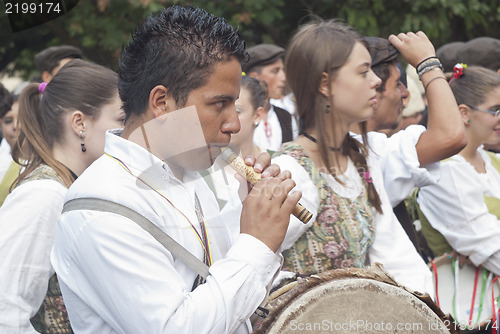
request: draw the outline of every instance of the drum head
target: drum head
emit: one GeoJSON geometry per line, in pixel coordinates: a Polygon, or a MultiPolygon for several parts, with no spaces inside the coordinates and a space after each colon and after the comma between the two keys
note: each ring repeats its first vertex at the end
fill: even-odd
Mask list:
{"type": "MultiPolygon", "coordinates": [[[[404,288],[371,278],[358,276],[338,277],[325,280],[308,288],[294,297],[281,297],[288,300],[277,301],[279,310],[274,309],[269,316],[274,318],[266,321],[257,333],[288,333],[299,332],[324,333],[450,333],[443,321],[428,305],[404,288]]],[[[292,293],[304,283],[300,282],[288,294],[292,293]]],[[[313,275],[310,279],[314,280],[317,276],[313,275]]]]}

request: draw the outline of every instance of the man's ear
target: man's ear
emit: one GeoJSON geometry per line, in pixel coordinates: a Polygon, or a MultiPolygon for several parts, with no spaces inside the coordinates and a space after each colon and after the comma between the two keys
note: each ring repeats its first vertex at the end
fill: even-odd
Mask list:
{"type": "Polygon", "coordinates": [[[466,124],[466,125],[470,123],[470,109],[467,105],[463,104],[458,105],[459,111],[463,120],[464,124],[466,124]]]}
{"type": "Polygon", "coordinates": [[[155,118],[156,117],[160,116],[166,113],[177,109],[175,101],[169,93],[166,87],[162,85],[157,85],[150,91],[149,102],[149,108],[152,112],[155,118]]]}
{"type": "Polygon", "coordinates": [[[329,75],[323,71],[319,87],[319,92],[326,97],[330,97],[330,94],[334,94],[333,93],[329,91],[331,90],[329,82],[329,75]]]}

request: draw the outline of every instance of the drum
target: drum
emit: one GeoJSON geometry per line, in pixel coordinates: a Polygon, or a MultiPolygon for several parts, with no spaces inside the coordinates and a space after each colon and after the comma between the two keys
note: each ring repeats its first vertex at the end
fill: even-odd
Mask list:
{"type": "Polygon", "coordinates": [[[455,333],[452,319],[446,317],[427,294],[421,295],[400,285],[384,270],[379,263],[369,268],[365,269],[354,268],[334,270],[310,276],[289,284],[269,296],[267,307],[269,314],[254,329],[255,333],[267,333],[271,334],[286,333],[396,333],[455,333]]]}
{"type": "Polygon", "coordinates": [[[436,302],[445,313],[450,313],[462,330],[473,332],[492,332],[492,326],[495,331],[498,326],[498,316],[494,316],[494,308],[498,313],[498,305],[494,305],[492,301],[500,295],[500,282],[496,279],[494,275],[482,267],[476,267],[470,264],[465,264],[461,267],[456,262],[445,255],[431,261],[430,266],[433,273],[436,290],[436,302]]]}

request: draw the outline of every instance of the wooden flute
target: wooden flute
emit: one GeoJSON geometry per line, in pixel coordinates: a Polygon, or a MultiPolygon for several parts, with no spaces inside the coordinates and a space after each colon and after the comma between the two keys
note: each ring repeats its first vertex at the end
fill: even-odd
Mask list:
{"type": "MultiPolygon", "coordinates": [[[[241,157],[233,152],[230,148],[222,148],[223,152],[221,156],[224,161],[230,166],[239,174],[252,184],[254,184],[261,179],[261,173],[256,172],[252,167],[247,165],[241,157]]],[[[293,210],[292,214],[305,224],[309,222],[312,217],[312,213],[310,212],[304,207],[299,203],[298,203],[293,210]]]]}

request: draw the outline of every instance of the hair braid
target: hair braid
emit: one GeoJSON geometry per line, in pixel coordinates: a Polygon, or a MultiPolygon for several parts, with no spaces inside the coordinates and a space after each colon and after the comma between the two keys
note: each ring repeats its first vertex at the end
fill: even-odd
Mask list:
{"type": "MultiPolygon", "coordinates": [[[[379,213],[383,213],[381,206],[381,201],[373,182],[367,182],[367,181],[364,175],[365,172],[369,172],[369,167],[366,158],[368,154],[368,149],[365,145],[351,137],[348,133],[343,142],[342,148],[342,152],[347,155],[348,155],[355,165],[361,177],[367,188],[368,196],[370,203],[379,213]]],[[[363,136],[363,142],[367,142],[366,133],[363,136]]]]}

